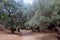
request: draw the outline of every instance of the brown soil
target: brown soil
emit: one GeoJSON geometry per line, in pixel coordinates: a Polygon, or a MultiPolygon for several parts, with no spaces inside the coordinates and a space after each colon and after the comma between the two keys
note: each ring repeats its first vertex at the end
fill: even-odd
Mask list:
{"type": "Polygon", "coordinates": [[[30,31],[26,30],[20,30],[22,31],[18,33],[17,31],[15,34],[11,34],[10,31],[0,31],[0,40],[57,40],[57,36],[56,32],[48,33],[34,33],[29,30],[30,31]]]}

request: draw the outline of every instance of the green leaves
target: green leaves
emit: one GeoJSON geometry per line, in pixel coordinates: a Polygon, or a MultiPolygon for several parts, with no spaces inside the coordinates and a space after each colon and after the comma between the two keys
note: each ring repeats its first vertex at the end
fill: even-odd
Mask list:
{"type": "Polygon", "coordinates": [[[11,21],[10,21],[11,19],[8,17],[9,11],[8,10],[11,10],[12,14],[11,16],[13,16],[14,14],[15,18],[13,17],[13,20],[14,20],[15,24],[17,24],[19,22],[19,26],[20,24],[22,25],[23,24],[23,25],[25,24],[25,25],[35,26],[35,25],[38,25],[39,23],[41,23],[41,22],[48,22],[48,23],[51,22],[55,20],[56,21],[56,20],[60,20],[60,0],[34,0],[33,5],[31,6],[31,5],[27,5],[25,4],[25,5],[21,2],[21,3],[16,3],[16,2],[14,2],[13,0],[3,0],[3,1],[1,1],[1,3],[0,3],[0,10],[1,12],[0,12],[0,18],[2,20],[8,24],[10,23],[11,24],[12,24],[11,21]],[[6,8],[6,11],[4,12],[1,11],[6,8]],[[7,13],[6,15],[5,12],[7,13]],[[6,11],[7,11],[7,12],[6,11]]]}
{"type": "Polygon", "coordinates": [[[55,21],[60,19],[60,15],[58,14],[60,14],[59,9],[60,11],[60,5],[59,7],[60,3],[59,5],[60,0],[37,0],[36,2],[35,0],[33,4],[35,5],[33,5],[36,11],[35,10],[35,14],[32,18],[32,19],[27,22],[26,25],[29,25],[34,26],[36,23],[38,26],[39,23],[44,22],[49,22],[47,23],[55,21]]]}

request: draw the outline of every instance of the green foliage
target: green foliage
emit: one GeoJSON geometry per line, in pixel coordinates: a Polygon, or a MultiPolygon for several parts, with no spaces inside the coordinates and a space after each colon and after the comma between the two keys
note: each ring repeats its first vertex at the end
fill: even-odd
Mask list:
{"type": "Polygon", "coordinates": [[[60,22],[59,19],[60,21],[60,0],[34,0],[32,7],[31,5],[25,6],[28,4],[24,4],[23,1],[17,3],[13,0],[2,0],[0,4],[0,20],[1,20],[7,24],[10,25],[12,25],[11,20],[8,16],[10,16],[7,14],[11,13],[8,11],[11,10],[12,15],[11,15],[13,19],[14,23],[14,26],[18,24],[20,25],[18,26],[24,26],[25,24],[25,26],[29,25],[29,28],[31,26],[35,26],[41,24],[43,22],[49,23],[54,21],[59,22],[60,22]],[[1,11],[3,10],[6,9],[6,11],[5,12],[1,11]],[[14,16],[14,17],[13,18],[13,16],[14,16]]]}
{"type": "MultiPolygon", "coordinates": [[[[28,21],[25,25],[29,25],[32,26],[37,25],[42,23],[40,22],[44,22],[49,23],[54,21],[58,22],[59,21],[60,23],[59,19],[60,21],[60,14],[59,16],[60,12],[60,0],[35,0],[33,4],[33,5],[35,9],[35,14],[32,18],[32,19],[28,21]]],[[[41,28],[41,25],[40,26],[41,28]]]]}

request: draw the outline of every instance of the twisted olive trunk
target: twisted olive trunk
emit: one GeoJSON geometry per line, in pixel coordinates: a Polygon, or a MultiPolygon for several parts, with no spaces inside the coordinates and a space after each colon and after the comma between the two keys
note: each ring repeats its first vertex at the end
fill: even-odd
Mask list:
{"type": "MultiPolygon", "coordinates": [[[[15,24],[14,23],[13,19],[11,15],[12,14],[9,14],[10,20],[11,18],[11,22],[12,24],[11,25],[15,24]]],[[[14,34],[15,29],[16,30],[12,25],[10,30],[12,31],[10,32],[14,34]]]]}

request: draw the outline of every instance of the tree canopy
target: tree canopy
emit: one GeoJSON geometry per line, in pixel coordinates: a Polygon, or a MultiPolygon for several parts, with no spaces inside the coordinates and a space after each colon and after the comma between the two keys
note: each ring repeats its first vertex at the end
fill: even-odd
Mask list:
{"type": "Polygon", "coordinates": [[[15,26],[15,24],[19,24],[19,26],[23,26],[21,25],[28,26],[26,25],[33,26],[39,25],[42,26],[39,24],[42,24],[42,22],[47,23],[53,22],[57,22],[57,24],[60,23],[60,0],[33,0],[33,4],[32,5],[26,4],[24,4],[23,0],[18,1],[20,2],[16,2],[13,0],[0,0],[0,21],[1,21],[7,24],[10,23],[11,23],[11,19],[13,20],[14,24],[15,26]],[[10,18],[9,19],[9,14],[10,14],[12,18],[10,18]]]}

